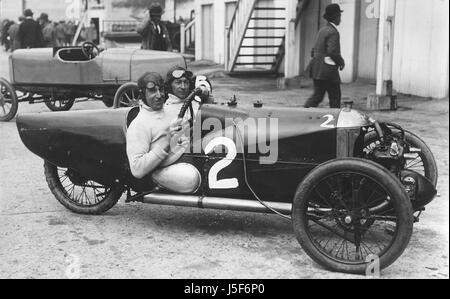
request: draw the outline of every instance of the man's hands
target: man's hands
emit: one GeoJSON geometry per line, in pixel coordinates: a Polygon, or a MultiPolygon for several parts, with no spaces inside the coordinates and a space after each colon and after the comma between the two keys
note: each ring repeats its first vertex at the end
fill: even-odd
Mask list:
{"type": "Polygon", "coordinates": [[[176,135],[181,135],[189,126],[189,122],[186,120],[180,119],[176,119],[178,120],[173,121],[170,126],[169,129],[170,138],[174,137],[176,135]]]}

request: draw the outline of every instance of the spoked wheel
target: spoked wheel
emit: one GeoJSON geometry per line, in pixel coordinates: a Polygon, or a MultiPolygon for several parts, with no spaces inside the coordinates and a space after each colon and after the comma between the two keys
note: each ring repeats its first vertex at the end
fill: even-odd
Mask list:
{"type": "Polygon", "coordinates": [[[139,89],[136,83],[132,82],[130,82],[121,86],[117,91],[114,98],[114,109],[126,107],[135,107],[139,105],[139,89]]]}
{"type": "Polygon", "coordinates": [[[333,271],[356,274],[365,274],[375,260],[379,261],[379,270],[389,266],[402,254],[409,242],[413,227],[413,212],[409,198],[399,180],[387,170],[373,162],[360,159],[342,159],[329,162],[318,167],[311,172],[298,187],[294,200],[292,217],[294,230],[297,238],[302,247],[309,256],[322,266],[333,271]],[[371,209],[384,201],[388,201],[393,212],[389,216],[371,209]]]}
{"type": "Polygon", "coordinates": [[[55,112],[68,111],[72,108],[75,102],[75,98],[58,97],[60,98],[53,97],[51,98],[46,100],[45,103],[46,105],[50,110],[55,112]]]}
{"type": "Polygon", "coordinates": [[[73,171],[68,169],[57,167],[46,161],[44,165],[46,179],[49,187],[53,194],[59,202],[71,211],[79,214],[94,215],[103,214],[114,206],[120,198],[123,190],[119,187],[112,187],[104,186],[94,181],[85,179],[73,171]]]}
{"type": "Polygon", "coordinates": [[[0,121],[8,121],[12,120],[15,116],[17,112],[18,108],[18,99],[15,91],[12,85],[4,78],[0,78],[0,121]]]}
{"type": "MultiPolygon", "coordinates": [[[[424,141],[414,134],[408,131],[405,131],[405,140],[409,147],[409,151],[405,152],[406,164],[405,169],[412,170],[424,176],[430,180],[436,188],[438,177],[438,171],[436,162],[434,157],[429,147],[425,143],[424,141]]],[[[376,132],[369,132],[365,137],[365,146],[364,151],[369,154],[375,147],[379,143],[378,136],[376,132]]]]}

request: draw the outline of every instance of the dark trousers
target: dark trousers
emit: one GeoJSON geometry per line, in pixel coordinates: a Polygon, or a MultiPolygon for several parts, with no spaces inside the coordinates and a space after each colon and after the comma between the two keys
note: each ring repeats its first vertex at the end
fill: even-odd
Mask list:
{"type": "Polygon", "coordinates": [[[324,80],[314,80],[314,93],[307,101],[304,106],[306,108],[313,107],[317,107],[323,100],[326,92],[328,93],[330,108],[341,108],[341,90],[340,83],[332,82],[324,80]]]}

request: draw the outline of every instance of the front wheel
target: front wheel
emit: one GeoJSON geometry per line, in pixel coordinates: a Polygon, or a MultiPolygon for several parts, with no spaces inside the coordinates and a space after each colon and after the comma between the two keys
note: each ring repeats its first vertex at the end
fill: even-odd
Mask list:
{"type": "Polygon", "coordinates": [[[135,107],[139,105],[139,89],[137,84],[133,82],[128,82],[130,83],[126,83],[119,88],[115,94],[113,107],[114,109],[126,107],[135,107]]]}
{"type": "Polygon", "coordinates": [[[61,204],[74,213],[88,215],[99,215],[104,213],[116,205],[122,194],[123,190],[118,186],[109,187],[84,178],[72,170],[58,167],[46,161],[44,165],[46,180],[51,191],[56,198],[61,204]]]}
{"type": "Polygon", "coordinates": [[[333,271],[356,274],[366,274],[370,267],[379,265],[379,270],[386,268],[400,256],[408,245],[413,229],[413,210],[408,196],[399,180],[392,174],[381,166],[373,162],[360,159],[341,159],[328,162],[319,166],[308,174],[298,188],[293,202],[292,217],[294,231],[299,242],[307,254],[320,265],[333,271]],[[383,202],[388,202],[393,212],[387,215],[373,211],[372,207],[383,202]]]}
{"type": "Polygon", "coordinates": [[[15,90],[11,84],[5,79],[0,77],[0,121],[5,122],[12,120],[15,116],[17,112],[18,108],[18,99],[15,90]]]}
{"type": "Polygon", "coordinates": [[[46,100],[45,103],[48,108],[52,111],[56,112],[69,111],[73,106],[75,102],[75,98],[68,98],[64,97],[58,98],[53,97],[51,98],[46,100]]]}
{"type": "MultiPolygon", "coordinates": [[[[409,146],[409,151],[405,152],[406,164],[405,169],[412,170],[424,176],[432,182],[436,188],[438,177],[438,171],[437,164],[435,160],[434,156],[430,149],[423,140],[416,135],[408,131],[405,131],[405,141],[409,146]]],[[[379,142],[378,134],[373,131],[368,133],[365,137],[364,146],[364,151],[368,153],[372,151],[379,142]]],[[[399,131],[394,131],[394,134],[399,134],[399,131]]]]}

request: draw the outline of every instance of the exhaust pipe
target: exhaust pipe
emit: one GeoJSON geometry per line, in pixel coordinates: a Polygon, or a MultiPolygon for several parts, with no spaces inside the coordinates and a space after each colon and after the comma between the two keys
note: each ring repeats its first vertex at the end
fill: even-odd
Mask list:
{"type": "MultiPolygon", "coordinates": [[[[248,200],[224,198],[212,197],[206,197],[186,195],[180,195],[158,194],[154,193],[149,195],[144,196],[142,203],[173,206],[194,207],[194,208],[207,209],[226,210],[247,212],[268,213],[273,213],[273,211],[269,210],[258,201],[256,200],[248,200]]],[[[280,213],[287,215],[291,215],[292,205],[288,203],[268,202],[264,202],[266,205],[280,213]]]]}

